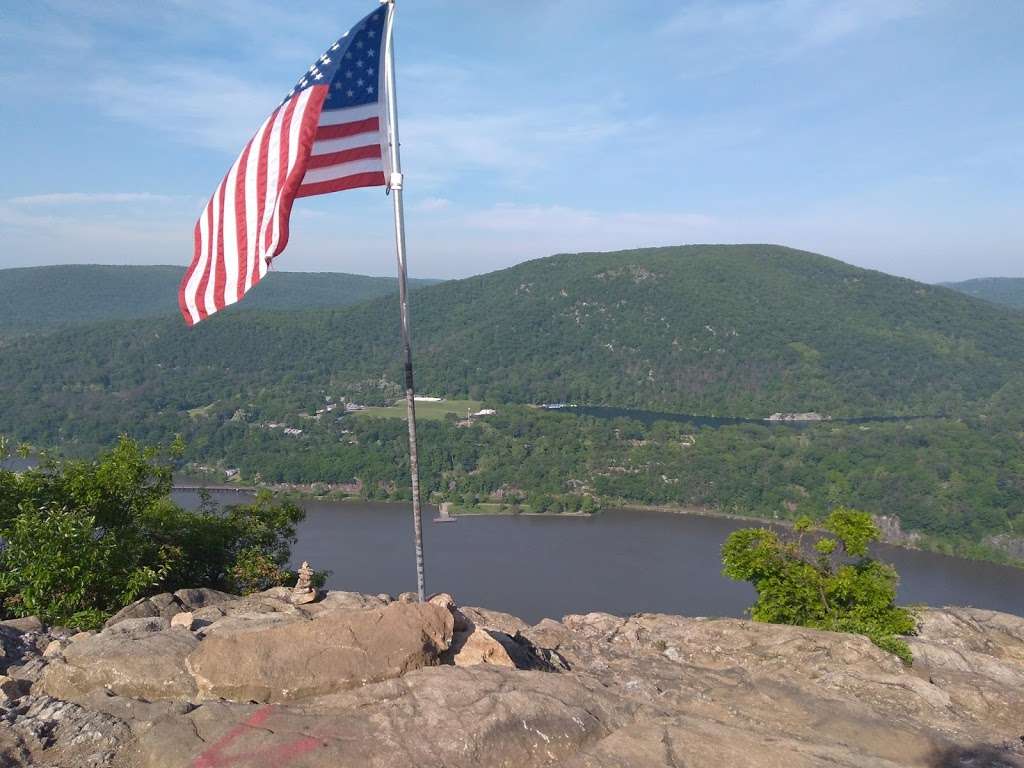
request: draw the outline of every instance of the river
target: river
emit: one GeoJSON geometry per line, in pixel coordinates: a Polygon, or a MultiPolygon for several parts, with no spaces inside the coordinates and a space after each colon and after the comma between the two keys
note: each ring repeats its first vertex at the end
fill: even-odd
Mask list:
{"type": "Polygon", "coordinates": [[[695,428],[709,427],[714,428],[738,425],[754,425],[802,429],[824,423],[832,423],[861,424],[875,422],[910,421],[928,418],[944,418],[940,416],[884,416],[838,417],[822,421],[798,421],[758,419],[752,418],[684,414],[604,406],[582,405],[567,405],[548,409],[561,413],[567,413],[604,419],[612,419],[623,418],[640,422],[649,426],[658,421],[665,421],[686,423],[695,428]]]}
{"type": "MultiPolygon", "coordinates": [[[[719,549],[730,532],[749,523],[729,519],[644,511],[608,510],[592,517],[526,516],[468,516],[446,524],[424,523],[428,591],[450,591],[460,603],[506,611],[533,623],[542,618],[597,610],[623,615],[641,611],[700,616],[741,616],[755,596],[752,587],[722,577],[719,549]]],[[[330,588],[372,593],[415,590],[411,514],[405,506],[397,504],[306,501],[307,519],[301,524],[293,551],[295,565],[305,558],[315,567],[333,571],[327,583],[330,588]]],[[[1024,615],[1024,570],[887,546],[879,546],[876,553],[896,566],[902,577],[898,599],[903,603],[970,605],[1024,615]]],[[[175,496],[182,505],[196,504],[196,493],[178,491],[175,496]]],[[[245,499],[242,494],[216,494],[214,498],[225,504],[245,499]]]]}

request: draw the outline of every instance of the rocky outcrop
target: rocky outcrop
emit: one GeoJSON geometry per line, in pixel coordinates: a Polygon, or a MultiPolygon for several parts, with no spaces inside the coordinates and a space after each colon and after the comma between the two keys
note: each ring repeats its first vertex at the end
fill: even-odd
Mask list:
{"type": "Polygon", "coordinates": [[[170,629],[169,619],[157,618],[125,619],[108,630],[70,645],[64,649],[62,658],[51,660],[43,672],[37,686],[43,692],[56,698],[75,700],[95,689],[106,690],[121,696],[138,699],[188,699],[197,696],[197,685],[186,665],[186,658],[199,646],[199,640],[193,633],[170,629]]]}
{"type": "Polygon", "coordinates": [[[1003,533],[987,537],[984,542],[987,546],[1005,553],[1015,560],[1024,562],[1024,536],[1015,536],[1003,533]]]}
{"type": "Polygon", "coordinates": [[[386,607],[363,610],[325,612],[311,619],[298,619],[281,625],[229,632],[212,632],[188,658],[188,667],[197,684],[199,697],[203,699],[220,698],[241,701],[275,702],[320,695],[397,677],[415,669],[436,664],[441,653],[449,647],[452,637],[453,618],[450,612],[434,605],[394,603],[386,607]]]}
{"type": "Polygon", "coordinates": [[[215,590],[205,588],[201,589],[183,589],[172,594],[166,593],[142,599],[127,606],[112,617],[106,622],[105,627],[109,628],[126,619],[159,617],[170,619],[178,613],[195,611],[206,607],[219,606],[238,601],[239,597],[215,590]]]}
{"type": "Polygon", "coordinates": [[[922,537],[920,533],[915,531],[908,532],[903,529],[900,518],[896,515],[872,515],[872,520],[878,528],[883,542],[892,545],[914,548],[918,546],[922,537]]]}
{"type": "Polygon", "coordinates": [[[5,650],[6,699],[0,700],[0,766],[151,768],[302,767],[509,766],[746,768],[1024,766],[1024,619],[996,612],[957,608],[922,611],[919,635],[910,640],[916,662],[909,668],[862,637],[744,621],[641,614],[626,618],[593,612],[529,626],[508,614],[457,605],[450,595],[439,595],[427,604],[335,591],[313,604],[293,606],[285,589],[243,598],[215,598],[210,605],[176,596],[151,598],[149,605],[191,610],[193,621],[171,628],[167,615],[122,618],[98,634],[76,638],[38,629],[0,631],[5,650]],[[56,641],[57,651],[44,658],[42,651],[56,641]]]}

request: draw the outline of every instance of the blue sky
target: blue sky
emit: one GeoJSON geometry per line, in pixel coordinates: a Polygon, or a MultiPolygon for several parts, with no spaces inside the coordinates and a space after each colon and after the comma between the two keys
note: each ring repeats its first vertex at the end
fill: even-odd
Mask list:
{"type": "MultiPolygon", "coordinates": [[[[618,0],[399,0],[397,51],[411,274],[448,278],[482,272],[553,253],[701,242],[774,242],[815,250],[856,264],[929,281],[1024,273],[1024,3],[1017,0],[742,0],[738,2],[645,2],[618,0]]],[[[320,51],[372,7],[371,0],[302,4],[256,0],[9,0],[0,7],[0,267],[69,262],[188,264],[195,217],[246,140],[320,51]]],[[[301,200],[293,213],[292,239],[277,269],[394,273],[389,200],[376,188],[301,200]]]]}

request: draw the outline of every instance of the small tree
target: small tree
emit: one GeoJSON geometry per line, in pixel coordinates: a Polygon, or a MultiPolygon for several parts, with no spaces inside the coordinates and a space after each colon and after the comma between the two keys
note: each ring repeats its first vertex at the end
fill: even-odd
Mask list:
{"type": "Polygon", "coordinates": [[[0,594],[7,594],[7,609],[18,615],[37,615],[49,621],[62,621],[72,626],[91,627],[100,624],[107,616],[159,584],[166,574],[169,552],[158,550],[147,560],[147,543],[134,531],[118,529],[106,530],[97,527],[95,516],[81,509],[51,507],[35,508],[26,504],[6,531],[0,578],[0,594]]]}
{"type": "Polygon", "coordinates": [[[85,628],[99,626],[106,617],[142,595],[188,587],[211,587],[251,593],[295,578],[286,568],[298,523],[305,517],[301,507],[260,494],[252,503],[221,509],[206,498],[198,511],[185,510],[171,500],[171,468],[156,450],[144,448],[124,437],[117,445],[94,461],[58,461],[46,458],[41,466],[18,474],[0,469],[0,617],[35,614],[47,622],[85,628]]]}
{"type": "Polygon", "coordinates": [[[795,525],[793,534],[783,535],[765,528],[737,530],[730,535],[722,549],[724,574],[734,580],[751,582],[759,595],[749,612],[755,621],[796,625],[865,635],[881,648],[897,655],[908,665],[912,660],[909,645],[898,636],[914,634],[916,622],[913,612],[895,605],[898,575],[892,566],[869,557],[867,546],[881,536],[869,514],[841,507],[831,513],[822,526],[829,535],[811,536],[811,519],[802,517],[795,525]]]}

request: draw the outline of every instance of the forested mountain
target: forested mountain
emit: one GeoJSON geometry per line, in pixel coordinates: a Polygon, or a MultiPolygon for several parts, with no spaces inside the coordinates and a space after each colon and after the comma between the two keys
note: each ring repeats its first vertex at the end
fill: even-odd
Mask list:
{"type": "MultiPolygon", "coordinates": [[[[828,415],[932,414],[969,411],[1013,378],[1024,375],[1024,316],[948,290],[857,268],[823,256],[775,246],[697,246],[549,257],[478,277],[429,286],[412,294],[412,312],[419,389],[424,392],[506,402],[570,401],[702,414],[765,416],[776,411],[818,411],[828,415]]],[[[220,314],[188,330],[178,317],[101,323],[10,340],[0,349],[0,431],[48,443],[59,437],[88,440],[162,424],[169,431],[184,412],[221,403],[295,410],[322,403],[324,395],[378,401],[397,394],[400,379],[397,301],[391,295],[352,307],[306,312],[251,311],[220,314]]]]}
{"type": "MultiPolygon", "coordinates": [[[[103,320],[157,317],[178,313],[177,290],[185,269],[175,266],[58,265],[0,270],[0,331],[36,329],[55,325],[103,320]]],[[[345,306],[396,291],[396,279],[337,273],[275,272],[252,290],[241,309],[295,309],[345,306]]],[[[438,282],[431,280],[412,280],[413,286],[438,282]]]]}
{"type": "MultiPolygon", "coordinates": [[[[1024,536],[1024,315],[953,291],[856,268],[822,256],[775,246],[696,246],[549,257],[490,274],[421,288],[411,298],[418,385],[422,393],[480,398],[499,408],[498,418],[466,428],[447,420],[423,425],[425,489],[458,502],[513,496],[538,509],[583,506],[586,499],[702,505],[768,517],[823,513],[839,502],[901,517],[909,528],[959,552],[1000,556],[982,542],[1024,536]],[[686,413],[765,417],[775,411],[818,411],[828,416],[950,414],[953,418],[865,425],[827,422],[797,433],[789,427],[742,425],[717,429],[593,421],[506,405],[563,400],[686,413]]],[[[381,404],[401,394],[397,301],[390,296],[352,306],[303,312],[260,309],[217,315],[189,330],[178,317],[102,322],[0,340],[0,435],[85,454],[125,433],[151,443],[184,435],[190,462],[241,469],[244,478],[294,482],[361,482],[364,495],[397,498],[408,493],[401,421],[315,415],[328,398],[381,404]],[[282,424],[302,429],[286,436],[282,424]]]]}
{"type": "Polygon", "coordinates": [[[980,278],[957,282],[940,283],[945,287],[998,304],[1020,309],[1024,309],[1024,278],[980,278]]]}

